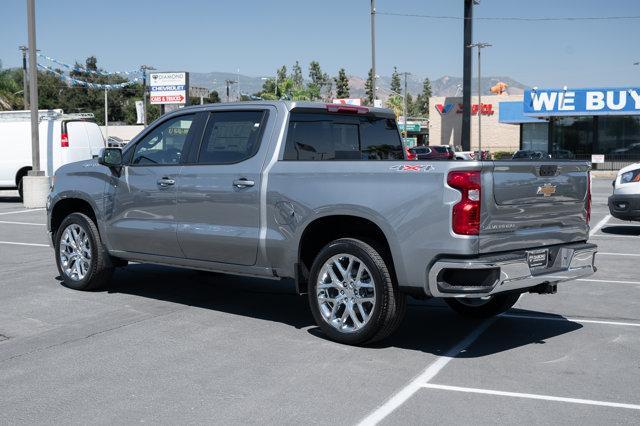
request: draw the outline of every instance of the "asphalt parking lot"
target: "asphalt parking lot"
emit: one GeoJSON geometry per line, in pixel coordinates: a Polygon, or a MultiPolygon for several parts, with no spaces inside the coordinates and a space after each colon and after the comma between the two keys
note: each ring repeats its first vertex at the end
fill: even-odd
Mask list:
{"type": "Polygon", "coordinates": [[[87,293],[72,291],[60,285],[51,249],[46,241],[44,211],[26,211],[11,192],[0,192],[0,424],[85,423],[107,424],[141,422],[165,423],[284,424],[425,424],[553,424],[640,424],[640,250],[640,226],[609,218],[605,200],[611,192],[610,179],[593,181],[592,241],[600,245],[595,276],[561,285],[557,295],[523,295],[515,308],[495,320],[475,321],[462,319],[438,301],[412,301],[398,334],[373,348],[348,347],[325,340],[314,325],[304,297],[295,296],[287,283],[209,274],[149,265],[133,265],[117,271],[109,291],[87,293]]]}

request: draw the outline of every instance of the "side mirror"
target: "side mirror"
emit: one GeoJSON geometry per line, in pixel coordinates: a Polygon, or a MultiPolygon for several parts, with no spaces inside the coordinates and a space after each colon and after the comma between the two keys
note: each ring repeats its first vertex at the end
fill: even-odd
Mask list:
{"type": "Polygon", "coordinates": [[[122,150],[119,148],[114,148],[110,147],[108,148],[102,148],[99,155],[98,159],[98,163],[105,166],[110,167],[122,167],[122,150]]]}

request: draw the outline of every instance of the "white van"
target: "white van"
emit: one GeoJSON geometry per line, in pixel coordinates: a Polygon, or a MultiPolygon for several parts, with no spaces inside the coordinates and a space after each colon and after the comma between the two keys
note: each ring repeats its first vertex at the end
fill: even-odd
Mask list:
{"type": "MultiPolygon", "coordinates": [[[[93,114],[64,114],[62,110],[40,110],[39,118],[40,166],[47,176],[52,176],[59,167],[67,163],[89,159],[98,156],[100,148],[105,147],[105,142],[99,127],[93,120],[93,114]]],[[[17,188],[22,198],[22,179],[32,167],[30,111],[8,111],[0,113],[0,188],[6,189],[17,188]]]]}

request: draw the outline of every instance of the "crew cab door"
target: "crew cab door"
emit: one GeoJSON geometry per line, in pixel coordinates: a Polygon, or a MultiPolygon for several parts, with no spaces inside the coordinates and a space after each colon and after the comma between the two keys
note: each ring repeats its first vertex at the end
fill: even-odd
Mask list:
{"type": "Polygon", "coordinates": [[[113,175],[112,185],[108,186],[105,202],[106,222],[108,239],[112,250],[176,257],[182,257],[182,252],[178,244],[176,228],[177,198],[177,189],[183,158],[193,134],[195,114],[186,114],[169,118],[157,125],[125,152],[124,165],[119,176],[113,175]]]}
{"type": "Polygon", "coordinates": [[[241,265],[255,265],[259,243],[260,219],[260,190],[262,179],[261,173],[268,148],[268,137],[271,133],[274,120],[269,120],[269,116],[275,117],[275,109],[267,107],[259,108],[253,107],[246,109],[236,107],[232,110],[216,110],[207,114],[203,135],[199,143],[195,143],[189,161],[183,166],[178,185],[178,241],[186,257],[190,259],[241,265]]]}

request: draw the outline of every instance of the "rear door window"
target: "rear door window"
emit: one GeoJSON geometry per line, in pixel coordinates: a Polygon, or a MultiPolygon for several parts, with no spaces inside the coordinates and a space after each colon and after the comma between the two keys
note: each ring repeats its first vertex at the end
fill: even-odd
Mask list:
{"type": "Polygon", "coordinates": [[[284,156],[284,160],[320,161],[341,160],[392,160],[403,159],[403,150],[401,140],[394,120],[376,117],[362,117],[349,115],[310,113],[292,113],[289,124],[284,156]]]}
{"type": "Polygon", "coordinates": [[[231,164],[243,161],[254,156],[258,150],[260,143],[262,125],[265,111],[234,111],[224,112],[214,112],[210,115],[199,150],[198,159],[198,164],[231,164]]]}

